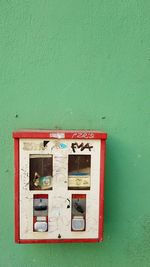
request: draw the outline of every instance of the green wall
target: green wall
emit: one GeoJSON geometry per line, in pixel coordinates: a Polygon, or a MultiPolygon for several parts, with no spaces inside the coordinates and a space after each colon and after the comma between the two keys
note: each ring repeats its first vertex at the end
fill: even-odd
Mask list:
{"type": "Polygon", "coordinates": [[[97,267],[102,266],[124,267],[129,266],[133,267],[150,266],[150,188],[149,169],[150,106],[150,0],[129,0],[0,0],[0,7],[0,146],[0,262],[0,266],[13,267],[39,266],[64,267],[97,267]],[[13,146],[12,131],[20,128],[79,129],[86,129],[105,130],[108,134],[105,185],[105,231],[103,243],[87,244],[61,244],[19,245],[14,243],[14,193],[13,146]]]}

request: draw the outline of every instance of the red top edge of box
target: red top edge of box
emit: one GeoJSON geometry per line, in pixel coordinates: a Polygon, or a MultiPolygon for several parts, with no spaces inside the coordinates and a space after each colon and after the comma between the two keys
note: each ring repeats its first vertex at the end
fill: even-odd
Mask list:
{"type": "Polygon", "coordinates": [[[89,130],[44,130],[32,129],[28,129],[26,130],[22,130],[14,131],[13,134],[13,138],[35,138],[60,139],[103,139],[103,140],[107,139],[107,133],[99,131],[89,130]]]}

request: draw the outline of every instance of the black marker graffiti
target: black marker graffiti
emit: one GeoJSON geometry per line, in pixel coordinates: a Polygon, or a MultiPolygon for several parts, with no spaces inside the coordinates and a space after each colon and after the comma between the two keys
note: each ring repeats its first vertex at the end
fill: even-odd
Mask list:
{"type": "Polygon", "coordinates": [[[43,141],[43,147],[47,147],[45,146],[50,142],[48,141],[43,141]]]}
{"type": "Polygon", "coordinates": [[[90,152],[93,147],[94,146],[90,146],[90,144],[88,143],[84,144],[84,143],[79,144],[76,142],[74,143],[72,143],[71,147],[74,153],[75,153],[77,148],[81,150],[79,151],[83,151],[85,149],[89,149],[90,152]]]}

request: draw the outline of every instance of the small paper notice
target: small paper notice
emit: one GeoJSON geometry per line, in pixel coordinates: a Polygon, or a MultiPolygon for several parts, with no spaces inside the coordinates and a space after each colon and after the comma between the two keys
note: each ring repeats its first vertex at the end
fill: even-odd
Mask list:
{"type": "Polygon", "coordinates": [[[57,133],[50,133],[50,138],[54,138],[61,139],[65,138],[65,133],[61,133],[55,132],[57,133]]]}

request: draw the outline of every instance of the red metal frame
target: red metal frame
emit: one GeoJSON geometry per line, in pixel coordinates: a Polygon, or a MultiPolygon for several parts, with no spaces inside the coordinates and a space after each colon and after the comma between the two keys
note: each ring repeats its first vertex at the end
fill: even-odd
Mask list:
{"type": "Polygon", "coordinates": [[[107,134],[103,132],[91,131],[83,131],[85,130],[77,131],[71,131],[57,130],[59,131],[53,130],[23,130],[21,131],[13,132],[13,137],[16,138],[49,138],[54,139],[58,138],[65,139],[104,139],[104,141],[107,137],[107,134]]]}
{"type": "Polygon", "coordinates": [[[15,208],[15,217],[14,215],[15,223],[15,242],[18,243],[30,244],[31,243],[58,243],[89,242],[101,242],[103,239],[103,234],[104,212],[104,170],[105,156],[106,144],[107,134],[103,132],[93,131],[77,130],[79,131],[51,130],[22,130],[13,132],[14,144],[14,157],[15,179],[14,188],[15,196],[14,200],[15,208]],[[19,196],[20,192],[19,187],[19,140],[20,138],[55,139],[88,139],[92,139],[101,140],[100,161],[100,198],[99,221],[99,234],[98,238],[75,239],[57,239],[32,240],[34,239],[28,240],[20,239],[20,227],[19,223],[20,219],[20,213],[19,196]]]}
{"type": "Polygon", "coordinates": [[[101,140],[101,146],[100,163],[100,202],[99,219],[99,240],[100,242],[103,241],[103,233],[104,217],[104,178],[105,162],[106,146],[106,144],[105,140],[101,140]]]}
{"type": "Polygon", "coordinates": [[[20,237],[19,233],[20,231],[20,227],[19,220],[20,222],[19,209],[19,192],[20,194],[19,185],[19,139],[15,139],[14,142],[14,160],[15,176],[15,182],[14,187],[15,199],[14,197],[15,205],[15,219],[14,217],[15,221],[15,242],[19,243],[20,241],[20,237]]]}

